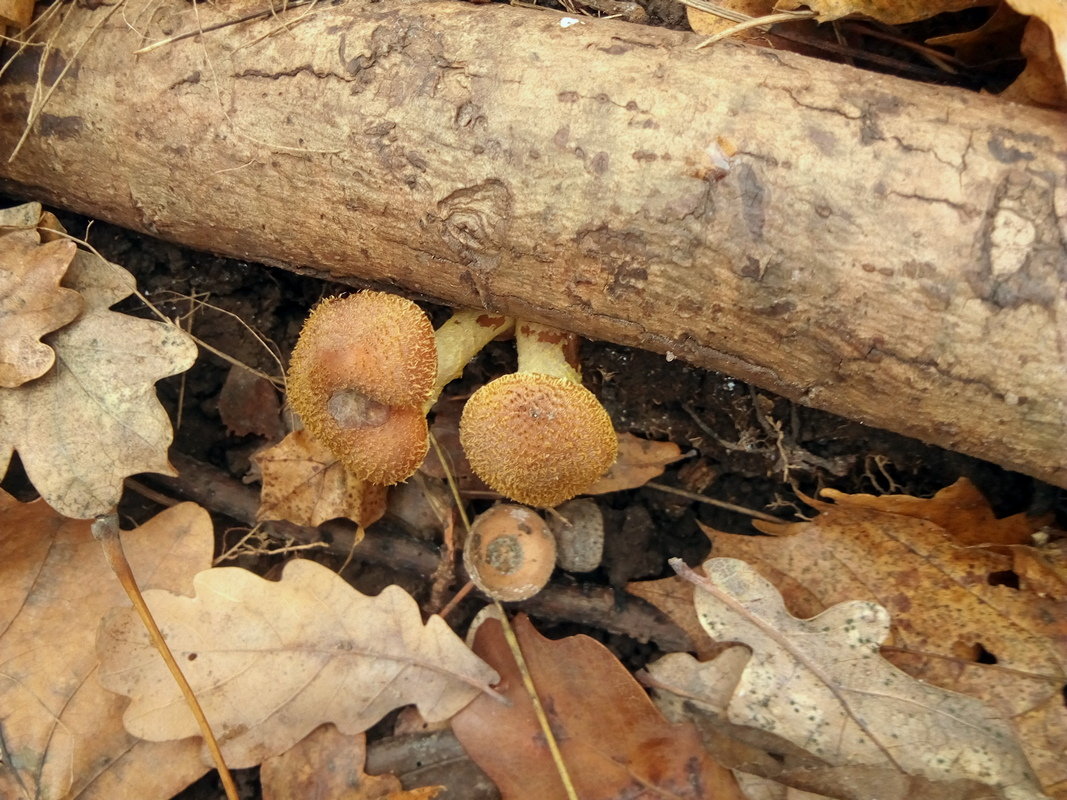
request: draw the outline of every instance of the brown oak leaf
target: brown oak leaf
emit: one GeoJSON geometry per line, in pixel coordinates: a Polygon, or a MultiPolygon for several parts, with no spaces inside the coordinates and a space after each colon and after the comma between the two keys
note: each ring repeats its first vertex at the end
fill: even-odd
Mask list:
{"type": "MultiPolygon", "coordinates": [[[[514,625],[519,644],[578,796],[584,800],[714,798],[718,800],[739,800],[741,796],[730,773],[709,759],[694,728],[666,722],[634,679],[604,646],[582,634],[553,642],[539,635],[525,616],[519,616],[514,625]]],[[[498,688],[510,702],[508,706],[485,697],[478,698],[453,719],[453,731],[472,758],[497,784],[504,800],[555,800],[567,797],[536,718],[533,706],[497,619],[487,621],[478,628],[473,648],[503,676],[498,688]]]]}
{"type": "Polygon", "coordinates": [[[40,341],[41,337],[66,325],[76,318],[84,303],[77,292],[59,285],[76,251],[74,242],[61,240],[40,244],[38,232],[31,229],[14,231],[0,237],[0,387],[13,388],[44,375],[55,363],[55,354],[52,348],[40,341]]]}
{"type": "Polygon", "coordinates": [[[162,378],[186,370],[196,358],[196,347],[190,337],[173,325],[145,320],[110,311],[109,307],[135,291],[135,279],[125,270],[88,252],[78,251],[68,271],[65,284],[80,293],[86,303],[83,313],[73,322],[44,339],[56,352],[56,365],[43,377],[13,389],[0,388],[0,467],[7,464],[13,449],[18,451],[29,478],[43,498],[58,512],[73,518],[89,518],[112,510],[121,495],[123,478],[146,470],[174,475],[166,454],[173,434],[167,414],[155,396],[153,383],[162,378]]]}
{"type": "MultiPolygon", "coordinates": [[[[416,601],[396,585],[371,598],[358,592],[334,572],[312,561],[296,560],[285,565],[280,581],[268,581],[242,569],[230,567],[206,570],[194,577],[195,599],[160,591],[145,592],[145,597],[218,736],[228,765],[246,768],[289,749],[322,723],[333,722],[342,733],[354,734],[365,730],[394,708],[414,702],[426,720],[448,719],[480,692],[488,692],[496,674],[464,645],[438,615],[424,623],[416,601]]],[[[155,742],[195,736],[199,730],[181,695],[133,612],[122,608],[107,616],[97,640],[102,660],[100,680],[105,687],[133,698],[124,719],[128,731],[155,742]]]]}
{"type": "MultiPolygon", "coordinates": [[[[200,758],[198,741],[155,743],[142,742],[126,732],[121,721],[126,699],[102,689],[96,675],[98,660],[94,643],[99,620],[109,608],[129,601],[105,561],[99,543],[92,538],[88,522],[63,518],[41,501],[22,504],[0,491],[0,685],[0,703],[6,763],[0,766],[0,798],[107,800],[116,797],[136,797],[140,800],[167,800],[210,768],[200,758]]],[[[211,564],[213,529],[206,511],[189,502],[170,508],[135,530],[121,534],[125,551],[142,585],[189,591],[193,574],[211,564]]]]}
{"type": "Polygon", "coordinates": [[[299,525],[316,526],[328,520],[341,517],[350,519],[365,527],[371,525],[383,516],[386,508],[387,488],[355,478],[325,445],[321,444],[303,429],[289,434],[279,443],[258,452],[253,458],[261,473],[263,482],[260,505],[257,514],[257,520],[286,520],[299,525]]]}

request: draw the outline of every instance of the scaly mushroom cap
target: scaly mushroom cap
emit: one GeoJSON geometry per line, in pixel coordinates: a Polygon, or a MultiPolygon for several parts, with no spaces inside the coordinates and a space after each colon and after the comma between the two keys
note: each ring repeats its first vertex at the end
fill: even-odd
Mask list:
{"type": "Polygon", "coordinates": [[[318,305],[307,319],[292,354],[288,379],[289,401],[311,435],[327,446],[358,478],[386,485],[407,479],[418,468],[428,449],[427,428],[422,406],[433,390],[436,377],[436,352],[431,322],[416,305],[403,298],[378,292],[363,292],[343,298],[329,298],[318,305]]]}
{"type": "Polygon", "coordinates": [[[504,602],[524,600],[537,594],[547,583],[555,567],[556,547],[555,540],[544,520],[535,512],[528,508],[502,503],[476,517],[464,547],[464,564],[473,583],[488,596],[504,602]]]}
{"type": "Polygon", "coordinates": [[[553,507],[585,491],[611,466],[617,456],[617,438],[607,412],[592,393],[579,384],[544,374],[519,372],[497,378],[476,391],[466,403],[460,423],[461,442],[473,469],[490,487],[513,500],[535,506],[553,507]]]}
{"type": "Polygon", "coordinates": [[[398,406],[419,406],[427,400],[434,388],[437,366],[436,346],[431,322],[419,307],[405,298],[380,292],[364,291],[349,296],[327,298],[317,305],[306,320],[291,358],[290,381],[296,381],[328,396],[343,390],[356,391],[379,403],[398,406]]]}

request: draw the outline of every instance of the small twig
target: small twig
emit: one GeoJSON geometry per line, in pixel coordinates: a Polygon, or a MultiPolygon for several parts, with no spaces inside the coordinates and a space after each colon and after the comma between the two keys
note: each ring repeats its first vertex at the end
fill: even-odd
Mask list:
{"type": "Polygon", "coordinates": [[[464,585],[437,614],[443,618],[447,617],[457,606],[460,602],[468,596],[475,586],[472,581],[468,580],[464,585]]]}
{"type": "Polygon", "coordinates": [[[200,728],[206,744],[214,760],[228,800],[239,800],[238,790],[225,762],[217,741],[196,696],[181,670],[147,606],[122,547],[117,513],[112,512],[95,518],[91,526],[92,535],[101,544],[106,559],[133,604],[153,643],[171,672],[200,728]]]}
{"type": "Polygon", "coordinates": [[[780,22],[804,20],[816,17],[817,13],[813,11],[789,11],[748,19],[727,28],[711,36],[696,46],[694,49],[701,49],[736,34],[755,27],[763,28],[780,22]]]}
{"type": "Polygon", "coordinates": [[[743,514],[756,519],[774,523],[785,523],[785,521],[775,516],[724,501],[719,500],[700,494],[691,492],[655,482],[647,482],[645,486],[661,491],[677,495],[695,501],[743,514]]]}
{"type": "MultiPolygon", "coordinates": [[[[275,16],[277,12],[274,8],[270,7],[235,19],[223,21],[162,39],[134,51],[133,55],[141,55],[170,44],[206,33],[253,20],[275,16]]],[[[319,0],[292,0],[286,4],[286,9],[311,4],[319,0]]]]}

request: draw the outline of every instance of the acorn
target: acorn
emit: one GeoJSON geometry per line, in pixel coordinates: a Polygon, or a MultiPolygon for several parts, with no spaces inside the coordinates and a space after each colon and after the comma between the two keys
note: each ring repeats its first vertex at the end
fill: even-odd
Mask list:
{"type": "Polygon", "coordinates": [[[504,602],[525,600],[537,594],[547,583],[554,569],[556,556],[556,541],[544,520],[532,509],[510,504],[499,504],[478,516],[474,521],[464,548],[463,561],[472,583],[489,597],[504,602]]]}

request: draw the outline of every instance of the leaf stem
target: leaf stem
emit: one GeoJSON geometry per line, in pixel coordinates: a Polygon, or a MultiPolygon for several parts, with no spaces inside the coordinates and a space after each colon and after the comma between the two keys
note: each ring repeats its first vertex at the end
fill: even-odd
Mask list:
{"type": "Polygon", "coordinates": [[[224,759],[215,736],[194,692],[187,681],[156,623],[142,595],[121,544],[117,513],[113,512],[95,518],[91,528],[93,536],[101,543],[105,558],[129,597],[149,634],[150,638],[172,674],[201,730],[202,735],[215,763],[228,800],[239,800],[238,790],[224,759]]]}

